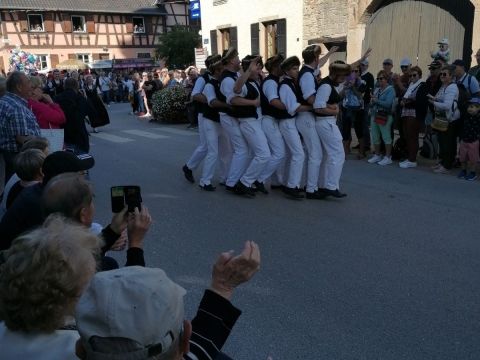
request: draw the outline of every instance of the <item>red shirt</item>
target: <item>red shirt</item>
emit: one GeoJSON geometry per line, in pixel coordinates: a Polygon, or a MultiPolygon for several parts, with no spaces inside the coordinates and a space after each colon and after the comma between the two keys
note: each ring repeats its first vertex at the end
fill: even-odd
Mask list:
{"type": "Polygon", "coordinates": [[[66,121],[65,116],[60,106],[55,103],[49,104],[31,99],[29,99],[28,104],[37,119],[38,124],[41,129],[50,129],[48,128],[56,129],[63,128],[66,121]]]}

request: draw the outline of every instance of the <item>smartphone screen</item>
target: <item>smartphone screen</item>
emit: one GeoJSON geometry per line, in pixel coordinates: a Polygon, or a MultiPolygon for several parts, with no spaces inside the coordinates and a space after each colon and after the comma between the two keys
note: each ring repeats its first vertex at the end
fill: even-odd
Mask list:
{"type": "Polygon", "coordinates": [[[122,211],[125,206],[124,186],[117,186],[111,188],[111,198],[112,212],[114,213],[118,213],[122,211]]]}
{"type": "Polygon", "coordinates": [[[125,202],[128,207],[128,212],[133,212],[135,208],[141,209],[141,205],[142,201],[140,187],[138,186],[126,186],[124,189],[125,198],[125,202]]]}

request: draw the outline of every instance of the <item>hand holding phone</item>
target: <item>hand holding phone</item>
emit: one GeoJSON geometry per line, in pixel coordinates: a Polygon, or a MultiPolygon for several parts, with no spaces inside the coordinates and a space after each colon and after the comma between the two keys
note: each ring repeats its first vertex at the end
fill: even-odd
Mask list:
{"type": "Polygon", "coordinates": [[[112,213],[119,213],[127,206],[130,213],[134,212],[135,208],[141,209],[142,198],[141,195],[141,191],[139,186],[115,186],[111,188],[111,195],[112,213]]]}

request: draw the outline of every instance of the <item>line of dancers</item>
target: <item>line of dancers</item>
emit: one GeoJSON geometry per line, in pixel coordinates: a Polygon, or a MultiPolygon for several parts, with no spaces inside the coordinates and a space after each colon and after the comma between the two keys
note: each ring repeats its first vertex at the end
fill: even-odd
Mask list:
{"type": "MultiPolygon", "coordinates": [[[[191,183],[195,183],[194,172],[203,161],[199,184],[204,191],[215,191],[212,181],[219,162],[219,183],[232,193],[241,196],[254,197],[256,193],[268,194],[266,183],[270,183],[270,189],[283,191],[286,196],[293,199],[324,199],[328,197],[342,198],[347,195],[340,191],[340,182],[345,156],[341,133],[337,125],[337,118],[342,100],[337,89],[351,72],[351,66],[341,61],[336,61],[329,66],[329,75],[321,80],[319,70],[326,62],[335,49],[321,57],[321,48],[317,45],[310,45],[302,51],[303,67],[299,58],[295,56],[285,58],[281,55],[272,56],[263,64],[261,57],[249,55],[240,60],[237,50],[232,48],[220,55],[210,56],[206,59],[207,72],[197,80],[191,95],[197,106],[200,142],[183,168],[184,177],[191,183]],[[306,166],[306,181],[302,183],[303,166],[306,166]],[[264,66],[269,76],[263,77],[264,66]]],[[[369,57],[369,50],[358,62],[369,57]]]]}

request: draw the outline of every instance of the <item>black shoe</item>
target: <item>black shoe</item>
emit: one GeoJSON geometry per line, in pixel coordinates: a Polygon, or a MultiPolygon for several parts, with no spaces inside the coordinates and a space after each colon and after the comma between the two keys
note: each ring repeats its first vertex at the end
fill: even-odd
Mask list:
{"type": "Polygon", "coordinates": [[[328,196],[325,193],[316,191],[312,193],[308,192],[306,192],[306,199],[310,199],[321,200],[325,199],[328,196]]]}
{"type": "Polygon", "coordinates": [[[189,182],[194,183],[195,181],[194,179],[192,170],[191,170],[186,166],[188,165],[184,165],[182,169],[184,173],[185,177],[189,182]]]}
{"type": "Polygon", "coordinates": [[[200,188],[206,191],[212,192],[216,190],[216,189],[213,185],[209,184],[207,185],[199,185],[200,188]]]}
{"type": "Polygon", "coordinates": [[[235,192],[235,187],[233,186],[234,187],[226,185],[225,186],[226,191],[233,192],[235,192]]]}
{"type": "Polygon", "coordinates": [[[225,187],[226,185],[226,183],[225,182],[221,182],[220,181],[219,186],[221,186],[225,187]]]}
{"type": "Polygon", "coordinates": [[[343,198],[347,196],[347,194],[343,193],[341,193],[338,189],[334,190],[323,189],[323,193],[327,195],[327,196],[331,196],[337,198],[343,198]]]}
{"type": "Polygon", "coordinates": [[[264,184],[258,181],[256,181],[254,182],[255,190],[256,191],[260,192],[264,194],[268,194],[268,192],[265,187],[264,184]]]}
{"type": "Polygon", "coordinates": [[[250,188],[245,185],[240,181],[239,180],[235,186],[235,194],[239,195],[243,195],[251,197],[253,197],[255,196],[255,192],[250,188]]]}
{"type": "Polygon", "coordinates": [[[301,194],[301,191],[297,188],[290,188],[285,186],[283,190],[284,193],[288,196],[295,199],[301,199],[305,197],[305,196],[301,194]]]}
{"type": "Polygon", "coordinates": [[[284,189],[284,185],[272,185],[270,186],[271,190],[282,190],[284,189]]]}

